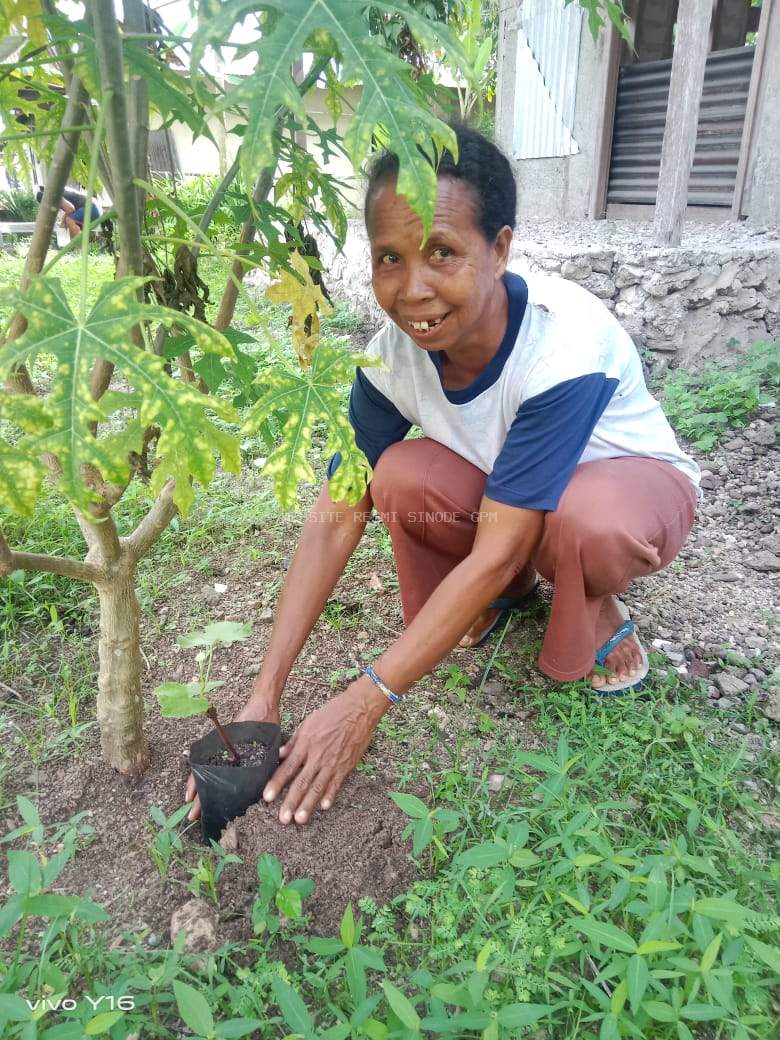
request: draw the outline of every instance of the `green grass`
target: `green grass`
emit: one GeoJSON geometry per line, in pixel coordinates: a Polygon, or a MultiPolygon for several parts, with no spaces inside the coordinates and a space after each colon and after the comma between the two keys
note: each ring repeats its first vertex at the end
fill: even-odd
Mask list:
{"type": "MultiPolygon", "coordinates": [[[[125,1038],[141,1026],[149,1037],[167,1037],[193,1014],[185,986],[196,985],[216,1020],[252,1019],[253,1036],[374,1036],[543,1037],[587,1040],[609,1036],[770,1038],[776,1012],[770,986],[780,973],[775,946],[780,934],[776,903],[780,875],[761,836],[760,805],[744,786],[747,775],[740,751],[709,718],[699,714],[701,696],[658,672],[649,698],[594,699],[584,687],[523,691],[549,750],[523,752],[512,739],[501,739],[481,762],[467,739],[438,745],[444,761],[428,772],[429,797],[393,796],[408,815],[420,878],[388,907],[364,898],[344,916],[339,937],[312,939],[306,927],[306,895],[312,886],[283,875],[280,865],[263,856],[252,917],[257,935],[250,943],[208,956],[206,978],[182,951],[149,951],[143,934],[127,937],[121,952],[110,948],[94,908],[71,909],[69,920],[50,912],[47,941],[32,961],[22,952],[2,970],[0,991],[34,993],[48,980],[67,992],[129,994],[136,1005],[119,1016],[111,1036],[125,1038]],[[488,792],[489,773],[505,777],[499,793],[488,792]],[[276,941],[280,935],[288,942],[283,962],[276,941]]],[[[160,842],[185,859],[169,823],[160,817],[162,829],[149,843],[158,855],[160,842]]],[[[94,1013],[83,1003],[63,1020],[88,1022],[94,1013]]],[[[219,898],[218,870],[210,864],[210,898],[219,898]]],[[[196,856],[185,872],[198,877],[206,869],[196,856]]],[[[23,1025],[11,1023],[5,1036],[22,1036],[23,1025]]],[[[17,886],[36,873],[15,871],[17,886]]],[[[35,857],[45,841],[28,845],[35,857]]]]}

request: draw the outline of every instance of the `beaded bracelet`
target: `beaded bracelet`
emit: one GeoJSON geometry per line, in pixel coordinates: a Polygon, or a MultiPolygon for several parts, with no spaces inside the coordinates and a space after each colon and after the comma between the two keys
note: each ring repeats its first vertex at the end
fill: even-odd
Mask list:
{"type": "Polygon", "coordinates": [[[397,704],[402,698],[390,690],[377,674],[370,664],[364,667],[363,671],[377,687],[393,704],[397,704]]]}

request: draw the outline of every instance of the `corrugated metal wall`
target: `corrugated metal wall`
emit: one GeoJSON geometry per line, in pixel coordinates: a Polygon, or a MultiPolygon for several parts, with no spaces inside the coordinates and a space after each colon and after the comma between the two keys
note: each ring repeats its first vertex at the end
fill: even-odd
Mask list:
{"type": "Polygon", "coordinates": [[[181,171],[175,142],[172,134],[168,128],[162,129],[153,129],[149,131],[148,148],[148,164],[150,172],[155,173],[172,175],[179,174],[181,171]]]}
{"type": "MultiPolygon", "coordinates": [[[[672,63],[671,59],[620,67],[607,202],[614,203],[655,204],[672,63]]],[[[729,207],[732,203],[754,53],[752,46],[711,53],[707,60],[694,163],[689,186],[688,205],[729,207]]]]}
{"type": "Polygon", "coordinates": [[[563,156],[577,153],[579,149],[572,135],[573,130],[581,30],[584,12],[578,4],[564,5],[563,0],[523,0],[518,19],[517,84],[515,99],[513,152],[517,159],[563,156]]]}

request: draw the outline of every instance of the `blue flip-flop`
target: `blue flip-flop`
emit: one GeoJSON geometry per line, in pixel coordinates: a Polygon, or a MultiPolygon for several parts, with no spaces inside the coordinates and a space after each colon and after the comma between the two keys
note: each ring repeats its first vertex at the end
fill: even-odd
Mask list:
{"type": "Polygon", "coordinates": [[[500,612],[490,625],[482,633],[478,641],[470,646],[461,648],[471,650],[475,649],[483,645],[493,632],[497,629],[508,613],[515,611],[523,612],[535,602],[538,589],[538,580],[531,590],[520,596],[508,596],[500,597],[490,603],[487,609],[498,609],[500,612]]]}
{"type": "MultiPolygon", "coordinates": [[[[610,696],[624,693],[630,690],[640,690],[649,671],[649,662],[647,654],[638,637],[637,642],[640,650],[642,662],[639,677],[633,676],[615,684],[607,684],[602,687],[590,687],[594,692],[603,696],[610,696]]],[[[636,633],[636,625],[630,620],[627,608],[622,601],[617,600],[620,611],[626,620],[602,646],[595,652],[595,663],[604,668],[606,659],[615,647],[626,638],[636,633]]]]}

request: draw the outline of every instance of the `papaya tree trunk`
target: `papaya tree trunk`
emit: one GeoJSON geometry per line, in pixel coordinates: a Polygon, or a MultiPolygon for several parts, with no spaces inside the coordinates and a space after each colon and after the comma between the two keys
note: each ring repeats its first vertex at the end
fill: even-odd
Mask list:
{"type": "Polygon", "coordinates": [[[141,690],[142,660],[140,649],[139,606],[135,590],[135,564],[125,556],[121,567],[113,568],[112,578],[96,583],[100,609],[99,664],[97,714],[104,758],[113,768],[125,775],[139,775],[145,771],[150,761],[148,746],[143,731],[143,702],[141,690]]]}

